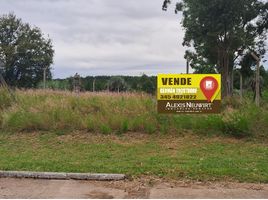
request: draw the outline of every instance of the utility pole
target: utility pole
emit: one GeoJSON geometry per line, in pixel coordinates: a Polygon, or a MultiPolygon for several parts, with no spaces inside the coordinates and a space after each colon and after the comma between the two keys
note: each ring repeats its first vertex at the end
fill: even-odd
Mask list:
{"type": "Polygon", "coordinates": [[[260,60],[259,58],[257,62],[256,77],[256,97],[255,102],[258,107],[260,106],[260,60]]]}
{"type": "Polygon", "coordinates": [[[81,90],[81,79],[79,74],[77,72],[73,78],[73,91],[78,95],[81,90]]]}
{"type": "Polygon", "coordinates": [[[187,59],[186,66],[186,74],[189,74],[189,59],[187,57],[186,61],[187,59]]]}
{"type": "Polygon", "coordinates": [[[95,92],[95,81],[96,81],[94,76],[93,83],[93,92],[95,92]]]}
{"type": "Polygon", "coordinates": [[[46,89],[46,71],[48,67],[44,67],[43,72],[43,88],[46,89]]]}
{"type": "Polygon", "coordinates": [[[239,72],[240,78],[240,98],[242,102],[243,96],[243,77],[241,72],[239,72]]]}
{"type": "Polygon", "coordinates": [[[255,100],[256,106],[258,106],[259,108],[260,104],[260,59],[255,53],[251,52],[252,57],[256,60],[257,63],[256,68],[256,79],[255,83],[256,81],[255,88],[256,86],[255,90],[256,94],[255,100]]]}

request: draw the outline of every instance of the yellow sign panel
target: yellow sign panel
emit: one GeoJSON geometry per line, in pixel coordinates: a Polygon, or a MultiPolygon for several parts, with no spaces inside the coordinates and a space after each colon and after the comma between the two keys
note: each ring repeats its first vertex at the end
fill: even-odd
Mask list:
{"type": "Polygon", "coordinates": [[[158,111],[160,113],[216,113],[220,112],[221,92],[221,75],[217,74],[159,74],[157,80],[157,89],[158,111]]]}

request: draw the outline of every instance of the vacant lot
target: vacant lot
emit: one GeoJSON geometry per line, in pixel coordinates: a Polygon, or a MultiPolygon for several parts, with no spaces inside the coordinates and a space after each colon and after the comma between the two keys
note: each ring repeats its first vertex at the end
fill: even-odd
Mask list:
{"type": "Polygon", "coordinates": [[[16,91],[11,97],[5,90],[0,90],[0,130],[7,132],[20,132],[43,131],[58,132],[58,134],[66,134],[66,132],[75,131],[92,132],[106,134],[122,134],[128,132],[139,132],[151,134],[170,134],[183,132],[187,130],[199,135],[224,135],[238,138],[249,137],[259,138],[262,140],[267,138],[268,134],[268,93],[265,93],[260,108],[256,108],[251,98],[246,98],[242,101],[237,97],[224,100],[222,104],[222,114],[206,115],[162,115],[157,113],[156,108],[156,97],[141,93],[124,93],[120,94],[114,93],[83,93],[78,96],[70,92],[33,90],[27,91],[16,91]]]}
{"type": "Polygon", "coordinates": [[[268,146],[264,143],[218,137],[202,137],[193,135],[190,133],[183,133],[179,136],[163,135],[156,134],[152,135],[136,133],[129,133],[121,136],[109,135],[102,135],[78,132],[60,136],[54,133],[45,132],[41,133],[5,134],[0,134],[0,170],[21,170],[69,172],[125,173],[134,177],[144,175],[174,179],[215,180],[229,180],[248,182],[268,182],[268,146]]]}
{"type": "Polygon", "coordinates": [[[140,93],[84,93],[78,96],[69,92],[49,91],[16,91],[12,96],[6,91],[0,90],[0,170],[22,170],[68,172],[124,173],[135,177],[139,176],[162,177],[170,179],[219,180],[268,183],[268,148],[267,144],[268,138],[268,96],[266,92],[259,108],[255,107],[250,98],[241,101],[236,97],[224,100],[221,113],[212,115],[161,115],[156,112],[156,104],[155,97],[140,93]]]}

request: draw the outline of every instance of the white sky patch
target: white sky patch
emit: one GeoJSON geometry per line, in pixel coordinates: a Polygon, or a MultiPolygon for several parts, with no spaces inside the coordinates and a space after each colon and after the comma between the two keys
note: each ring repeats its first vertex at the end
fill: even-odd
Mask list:
{"type": "Polygon", "coordinates": [[[182,16],[174,14],[174,8],[172,7],[166,12],[161,11],[163,0],[129,0],[125,1],[119,0],[25,0],[1,0],[0,12],[3,14],[13,12],[24,21],[41,28],[44,34],[49,36],[53,41],[55,52],[53,71],[54,78],[63,78],[74,75],[77,72],[84,76],[91,75],[140,75],[143,73],[150,75],[156,75],[159,73],[184,73],[186,62],[184,58],[185,49],[182,45],[184,33],[180,23],[182,16]]]}

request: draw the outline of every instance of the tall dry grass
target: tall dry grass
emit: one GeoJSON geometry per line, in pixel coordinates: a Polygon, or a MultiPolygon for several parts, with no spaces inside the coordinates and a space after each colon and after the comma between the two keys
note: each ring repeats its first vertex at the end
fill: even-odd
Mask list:
{"type": "Polygon", "coordinates": [[[268,137],[268,109],[266,101],[262,102],[262,108],[256,108],[249,98],[240,103],[239,98],[233,98],[223,101],[222,114],[206,115],[162,115],[157,113],[156,108],[156,98],[152,96],[142,93],[114,93],[106,92],[77,94],[65,91],[39,90],[15,91],[16,98],[11,98],[7,91],[0,89],[0,130],[8,132],[37,131],[55,131],[61,134],[69,131],[78,130],[92,132],[100,132],[104,134],[115,133],[120,134],[130,131],[135,132],[158,133],[168,134],[169,133],[184,133],[186,129],[199,134],[223,134],[241,137],[255,135],[262,137],[268,137]]]}
{"type": "Polygon", "coordinates": [[[121,94],[104,92],[96,93],[82,93],[78,95],[70,92],[43,90],[29,90],[25,91],[16,91],[17,101],[4,107],[1,112],[1,119],[2,129],[8,131],[53,130],[76,130],[95,131],[105,133],[107,134],[116,131],[120,133],[128,131],[138,131],[153,132],[157,124],[157,122],[154,116],[155,112],[155,102],[153,98],[146,94],[128,93],[119,93],[121,94]]]}

